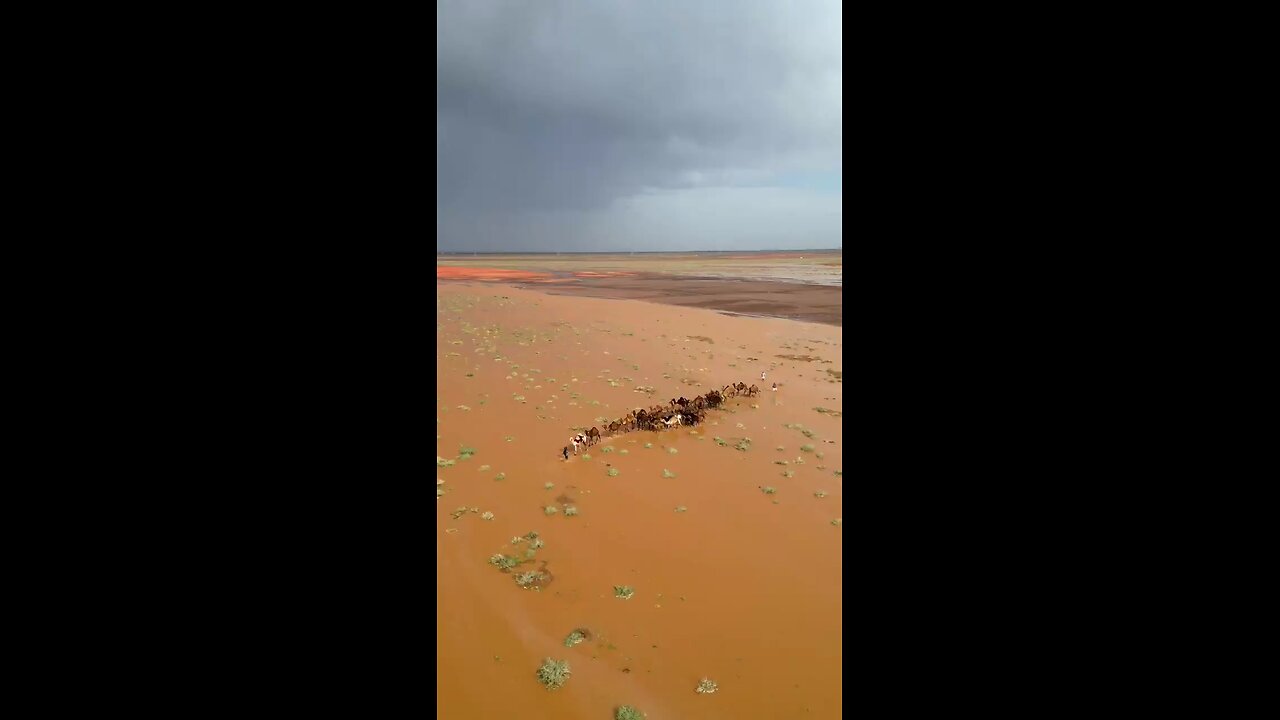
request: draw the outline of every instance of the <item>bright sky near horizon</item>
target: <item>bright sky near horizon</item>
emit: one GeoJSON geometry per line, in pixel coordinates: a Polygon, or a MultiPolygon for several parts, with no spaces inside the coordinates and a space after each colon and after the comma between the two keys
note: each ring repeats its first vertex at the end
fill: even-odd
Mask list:
{"type": "Polygon", "coordinates": [[[786,3],[733,0],[600,2],[591,0],[440,0],[437,4],[437,249],[445,251],[646,251],[840,248],[842,223],[842,13],[840,3],[824,0],[786,3]]]}

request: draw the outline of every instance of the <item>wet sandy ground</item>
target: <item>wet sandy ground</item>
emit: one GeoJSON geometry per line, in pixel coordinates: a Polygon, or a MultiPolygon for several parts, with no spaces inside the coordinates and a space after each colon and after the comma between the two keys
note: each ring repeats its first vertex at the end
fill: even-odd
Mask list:
{"type": "Polygon", "coordinates": [[[729,314],[776,317],[837,325],[842,325],[842,269],[839,251],[818,255],[751,255],[745,256],[659,255],[625,256],[612,255],[552,256],[483,256],[437,259],[437,280],[511,283],[518,287],[541,289],[553,293],[593,297],[634,299],[649,302],[719,310],[729,314]]]}
{"type": "Polygon", "coordinates": [[[653,718],[836,718],[842,711],[842,527],[831,522],[843,517],[841,416],[813,408],[842,412],[842,340],[839,326],[727,315],[710,310],[623,300],[560,296],[498,284],[445,282],[437,284],[437,457],[454,464],[436,469],[445,495],[437,499],[437,713],[448,718],[609,718],[617,704],[633,704],[653,718]],[[558,452],[573,431],[683,394],[686,398],[737,380],[760,385],[760,370],[769,372],[761,396],[731,400],[696,429],[630,433],[606,440],[565,463],[558,452]],[[541,569],[551,578],[540,590],[525,590],[487,561],[495,553],[518,555],[528,546],[510,541],[532,530],[546,543],[524,569],[541,569]],[[569,661],[573,675],[560,690],[548,691],[534,677],[544,657],[569,661]],[[567,649],[564,637],[577,627],[589,629],[592,639],[567,649]],[[720,684],[714,695],[693,692],[704,675],[720,684]],[[614,598],[614,585],[631,585],[635,594],[628,600],[614,598]],[[775,380],[784,386],[775,394],[766,387],[775,380]]]}
{"type": "Polygon", "coordinates": [[[578,274],[584,271],[599,273],[660,274],[669,276],[756,280],[838,286],[842,284],[842,250],[763,253],[643,253],[638,255],[598,253],[562,255],[450,255],[437,257],[437,268],[478,268],[554,274],[578,274]]]}

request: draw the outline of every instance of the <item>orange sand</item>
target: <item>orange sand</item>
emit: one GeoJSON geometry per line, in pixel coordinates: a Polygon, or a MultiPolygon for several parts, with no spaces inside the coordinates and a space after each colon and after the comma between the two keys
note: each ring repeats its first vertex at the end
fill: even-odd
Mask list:
{"type": "Polygon", "coordinates": [[[490,268],[477,268],[437,266],[437,279],[494,281],[499,280],[529,280],[548,277],[546,273],[490,268]]]}
{"type": "Polygon", "coordinates": [[[435,471],[447,494],[437,500],[437,715],[458,718],[611,718],[617,704],[633,704],[653,718],[836,718],[842,716],[842,528],[830,523],[843,516],[841,418],[815,412],[815,406],[842,411],[842,387],[827,370],[842,371],[841,328],[787,320],[726,316],[711,310],[640,302],[555,295],[503,285],[437,283],[437,455],[454,460],[461,446],[475,447],[476,455],[435,471]],[[738,380],[763,386],[759,397],[732,399],[698,428],[620,434],[565,462],[558,453],[576,426],[597,426],[632,409],[707,391],[738,380]],[[534,565],[554,578],[540,591],[524,590],[486,561],[494,553],[519,554],[526,547],[509,541],[535,529],[545,542],[534,565]],[[533,675],[546,656],[569,661],[573,676],[562,689],[548,692],[533,675]],[[545,516],[542,507],[567,501],[580,509],[577,517],[545,516]],[[593,639],[568,649],[562,641],[577,626],[590,629],[593,639]],[[716,694],[700,695],[693,691],[704,675],[720,684],[716,694]],[[615,599],[613,585],[634,586],[631,600],[615,599]],[[458,507],[479,508],[454,520],[449,514],[458,507]],[[746,452],[733,448],[745,436],[753,441],[746,452]],[[782,425],[801,423],[813,438],[782,425]],[[767,389],[774,380],[784,385],[776,394],[767,389]],[[653,397],[634,389],[652,385],[653,397]]]}

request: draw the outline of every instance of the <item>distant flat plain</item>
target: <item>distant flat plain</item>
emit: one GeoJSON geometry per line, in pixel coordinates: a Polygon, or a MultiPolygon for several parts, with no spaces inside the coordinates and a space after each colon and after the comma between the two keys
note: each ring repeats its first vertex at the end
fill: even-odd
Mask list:
{"type": "Polygon", "coordinates": [[[637,300],[717,310],[729,314],[782,318],[842,326],[842,250],[816,250],[791,252],[559,254],[437,255],[437,281],[500,282],[550,293],[637,300]]]}

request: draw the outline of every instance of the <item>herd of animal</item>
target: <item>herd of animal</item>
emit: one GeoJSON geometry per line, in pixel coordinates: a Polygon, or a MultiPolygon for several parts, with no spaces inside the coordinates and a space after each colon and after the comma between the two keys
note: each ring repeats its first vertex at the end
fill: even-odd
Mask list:
{"type": "MultiPolygon", "coordinates": [[[[741,395],[751,397],[761,392],[755,384],[748,387],[745,383],[738,382],[696,397],[691,400],[684,397],[670,399],[668,406],[657,405],[650,408],[637,408],[621,418],[607,423],[604,430],[610,436],[637,430],[658,430],[686,425],[697,425],[705,420],[707,410],[721,405],[725,399],[741,395]]],[[[600,441],[602,434],[601,430],[594,426],[571,437],[572,452],[576,455],[580,446],[590,446],[600,441]]],[[[561,452],[567,461],[570,451],[570,446],[565,446],[561,452]]]]}

